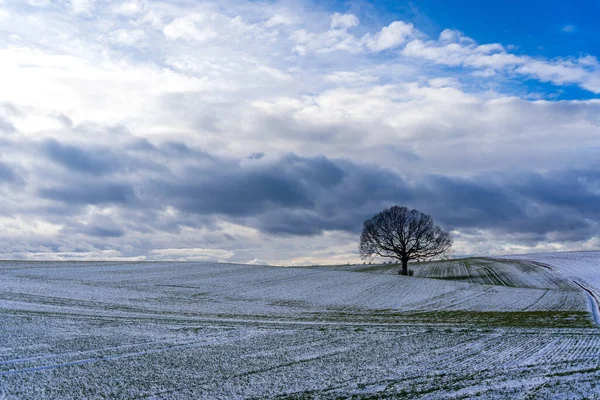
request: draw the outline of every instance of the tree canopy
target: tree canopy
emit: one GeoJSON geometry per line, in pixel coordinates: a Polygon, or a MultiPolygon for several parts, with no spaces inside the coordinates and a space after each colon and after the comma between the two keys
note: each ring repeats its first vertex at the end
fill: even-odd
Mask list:
{"type": "Polygon", "coordinates": [[[408,275],[408,260],[427,260],[448,253],[452,245],[452,240],[449,234],[433,223],[432,217],[417,210],[410,210],[406,207],[394,206],[380,212],[370,219],[365,221],[359,244],[360,253],[363,258],[369,258],[375,255],[401,260],[402,265],[401,274],[408,275]]]}

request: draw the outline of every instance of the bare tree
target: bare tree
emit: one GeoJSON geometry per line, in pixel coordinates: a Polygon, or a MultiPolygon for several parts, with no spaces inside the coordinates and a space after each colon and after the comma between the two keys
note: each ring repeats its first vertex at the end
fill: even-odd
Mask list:
{"type": "Polygon", "coordinates": [[[431,217],[416,210],[410,210],[406,207],[394,206],[384,210],[365,222],[361,236],[359,248],[362,258],[368,258],[377,255],[383,257],[396,258],[402,262],[401,275],[408,275],[408,260],[426,260],[449,252],[453,242],[449,234],[436,225],[431,217]]]}

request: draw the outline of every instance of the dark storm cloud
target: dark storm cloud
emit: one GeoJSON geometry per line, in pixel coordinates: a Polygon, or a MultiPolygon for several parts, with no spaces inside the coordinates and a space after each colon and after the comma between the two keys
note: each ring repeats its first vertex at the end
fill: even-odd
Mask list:
{"type": "Polygon", "coordinates": [[[597,189],[600,184],[600,174],[595,170],[574,170],[552,171],[542,175],[525,172],[506,174],[490,174],[473,178],[469,180],[436,176],[425,178],[425,181],[433,182],[424,193],[420,193],[419,198],[424,198],[423,206],[448,228],[488,228],[507,233],[527,233],[533,240],[544,241],[550,233],[557,241],[571,241],[584,240],[599,234],[600,206],[600,193],[597,189]]]}
{"type": "Polygon", "coordinates": [[[596,169],[571,171],[571,170],[555,172],[549,175],[545,175],[530,173],[522,175],[521,179],[516,180],[513,185],[519,192],[537,202],[544,203],[556,206],[579,210],[594,217],[600,213],[600,202],[598,202],[598,196],[600,192],[600,166],[596,169]]]}
{"type": "Polygon", "coordinates": [[[342,160],[289,156],[254,169],[240,165],[224,170],[212,170],[209,179],[199,178],[173,191],[165,191],[169,200],[187,212],[205,214],[215,213],[234,219],[245,218],[244,222],[269,233],[293,235],[314,235],[326,230],[360,231],[363,220],[384,208],[394,204],[403,204],[429,213],[447,229],[489,229],[505,233],[527,234],[531,241],[543,241],[551,234],[554,239],[575,241],[584,240],[599,233],[597,221],[600,217],[600,175],[594,170],[555,171],[532,179],[531,175],[522,173],[500,176],[492,174],[468,179],[425,174],[406,180],[391,171],[342,160]]]}
{"type": "Polygon", "coordinates": [[[81,232],[86,234],[90,236],[105,238],[116,238],[124,236],[124,231],[117,227],[108,227],[96,226],[92,226],[88,228],[81,231],[81,232]]]}
{"type": "Polygon", "coordinates": [[[311,190],[334,184],[340,173],[332,162],[324,158],[304,159],[294,156],[289,156],[275,163],[267,164],[250,162],[248,166],[237,162],[215,161],[207,165],[189,167],[186,172],[177,182],[163,181],[157,187],[160,194],[168,196],[166,200],[171,201],[184,211],[202,214],[214,213],[232,216],[249,216],[258,214],[273,208],[305,209],[315,207],[311,190]]]}
{"type": "Polygon", "coordinates": [[[474,180],[448,177],[437,175],[424,176],[413,190],[414,195],[422,204],[447,225],[457,228],[478,226],[484,228],[497,226],[512,218],[523,218],[523,211],[518,203],[518,199],[508,191],[505,184],[498,185],[489,183],[485,177],[474,180]]]}
{"type": "Polygon", "coordinates": [[[56,140],[52,139],[48,139],[42,145],[44,153],[55,162],[71,170],[94,175],[104,175],[116,171],[119,167],[121,159],[114,153],[106,149],[95,148],[93,149],[86,149],[72,145],[66,144],[62,144],[56,140]]]}
{"type": "MultiPolygon", "coordinates": [[[[553,171],[542,174],[522,172],[494,173],[468,178],[451,177],[438,174],[422,174],[406,176],[375,166],[321,156],[306,157],[290,154],[274,159],[265,156],[235,159],[219,157],[179,142],[152,143],[146,140],[131,140],[121,149],[113,151],[84,149],[54,141],[44,142],[45,154],[67,168],[37,191],[40,197],[67,206],[114,205],[125,211],[119,214],[127,223],[128,229],[144,232],[167,230],[176,231],[179,226],[209,226],[216,217],[252,227],[273,234],[304,236],[317,235],[328,229],[359,233],[363,221],[385,208],[395,204],[405,205],[430,214],[445,228],[465,231],[481,229],[520,235],[529,243],[551,239],[567,241],[584,240],[598,234],[598,221],[600,217],[600,170],[594,169],[553,171]],[[132,164],[137,167],[119,170],[119,176],[110,173],[116,165],[132,164]],[[168,206],[178,210],[179,214],[170,216],[162,213],[168,206]]],[[[83,229],[74,227],[78,232],[97,237],[119,237],[127,233],[120,226],[95,224],[83,229]]],[[[71,208],[74,217],[80,212],[76,206],[71,208]]],[[[10,170],[3,175],[10,177],[10,170]]]]}
{"type": "Polygon", "coordinates": [[[91,182],[85,183],[72,181],[70,185],[66,185],[47,188],[39,190],[39,195],[44,198],[75,205],[119,204],[124,205],[130,204],[134,202],[136,198],[133,188],[127,184],[117,183],[91,182]]]}
{"type": "Polygon", "coordinates": [[[184,176],[178,178],[176,182],[164,181],[157,186],[156,196],[163,196],[163,201],[174,205],[185,212],[200,214],[216,214],[233,218],[245,218],[246,222],[266,232],[296,235],[314,235],[326,230],[342,230],[355,231],[360,227],[363,219],[371,213],[373,208],[385,204],[408,199],[410,194],[399,176],[376,167],[362,166],[343,160],[332,160],[325,157],[301,157],[294,155],[288,155],[278,160],[267,162],[255,160],[243,162],[229,162],[219,161],[212,164],[190,168],[184,176]]]}

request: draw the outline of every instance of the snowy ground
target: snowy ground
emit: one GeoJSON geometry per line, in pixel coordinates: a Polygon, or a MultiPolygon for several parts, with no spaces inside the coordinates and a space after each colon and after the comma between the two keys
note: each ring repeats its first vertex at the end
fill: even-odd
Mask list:
{"type": "Polygon", "coordinates": [[[121,398],[169,399],[174,398],[336,398],[340,397],[475,398],[566,398],[600,397],[600,330],[592,322],[587,294],[568,279],[578,271],[561,269],[559,274],[533,263],[481,260],[453,265],[448,273],[441,264],[422,265],[423,270],[440,275],[436,279],[311,268],[283,268],[201,263],[0,263],[0,399],[121,398]]]}
{"type": "Polygon", "coordinates": [[[596,323],[600,325],[600,252],[563,252],[535,254],[507,257],[507,259],[513,259],[518,258],[539,264],[546,267],[552,272],[556,273],[573,281],[587,292],[591,298],[590,302],[593,310],[596,323]]]}
{"type": "Polygon", "coordinates": [[[557,253],[534,254],[506,257],[507,258],[517,258],[546,264],[556,271],[583,284],[587,287],[593,289],[595,292],[600,293],[600,252],[559,252],[557,253]]]}

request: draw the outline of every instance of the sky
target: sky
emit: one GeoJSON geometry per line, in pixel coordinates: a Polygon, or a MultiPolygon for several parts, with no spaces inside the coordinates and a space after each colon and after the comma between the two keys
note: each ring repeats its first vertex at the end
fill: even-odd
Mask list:
{"type": "Polygon", "coordinates": [[[358,243],[363,221],[391,205],[403,205],[427,213],[454,238],[453,256],[600,249],[600,24],[600,3],[593,1],[314,1],[0,0],[0,259],[65,260],[191,260],[284,265],[359,262],[358,243]]]}

